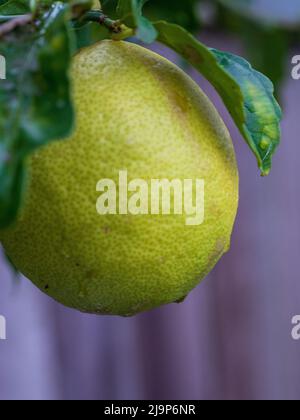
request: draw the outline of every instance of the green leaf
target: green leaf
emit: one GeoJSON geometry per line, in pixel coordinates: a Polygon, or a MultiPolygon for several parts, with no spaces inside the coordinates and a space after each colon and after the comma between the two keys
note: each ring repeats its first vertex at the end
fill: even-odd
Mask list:
{"type": "Polygon", "coordinates": [[[157,32],[152,23],[146,18],[142,15],[142,11],[144,4],[149,0],[119,0],[117,8],[117,13],[119,18],[128,26],[132,28],[136,29],[136,36],[142,41],[146,43],[150,43],[154,42],[157,37],[157,32]]]}
{"type": "Polygon", "coordinates": [[[110,34],[108,29],[94,22],[90,22],[90,23],[82,25],[78,27],[74,28],[74,32],[76,39],[76,49],[78,50],[83,48],[88,47],[102,40],[110,38],[110,34]]]}
{"type": "Polygon", "coordinates": [[[0,39],[0,54],[6,58],[7,76],[6,80],[0,80],[0,105],[1,109],[0,120],[0,228],[5,227],[14,221],[21,203],[26,179],[26,172],[25,161],[30,153],[52,140],[66,137],[72,129],[74,117],[70,93],[70,82],[68,76],[72,49],[72,40],[70,36],[68,23],[69,13],[69,5],[56,1],[40,22],[38,28],[31,25],[27,25],[0,39]]]}
{"type": "Polygon", "coordinates": [[[15,15],[24,14],[30,12],[29,1],[23,0],[11,0],[1,5],[0,6],[0,15],[6,16],[9,15],[15,15]]]}
{"type": "Polygon", "coordinates": [[[180,26],[161,21],[154,24],[158,34],[158,40],[173,49],[183,57],[206,77],[219,93],[235,122],[257,159],[262,175],[267,175],[271,168],[272,157],[280,141],[280,130],[281,110],[273,95],[274,88],[270,80],[260,73],[252,69],[247,61],[235,55],[208,48],[180,26]]]}
{"type": "Polygon", "coordinates": [[[92,8],[93,4],[93,0],[70,0],[69,3],[71,7],[72,11],[72,18],[80,18],[85,12],[90,10],[92,8]]]}
{"type": "MultiPolygon", "coordinates": [[[[233,54],[227,53],[213,49],[211,50],[216,57],[220,66],[228,73],[230,74],[239,85],[243,95],[243,105],[245,118],[241,121],[236,121],[238,127],[253,151],[256,155],[263,175],[267,175],[270,171],[272,164],[272,157],[280,141],[281,132],[280,125],[282,114],[280,107],[274,97],[274,87],[271,81],[261,73],[254,70],[246,60],[233,54]]],[[[232,104],[227,105],[232,106],[232,104]]]]}

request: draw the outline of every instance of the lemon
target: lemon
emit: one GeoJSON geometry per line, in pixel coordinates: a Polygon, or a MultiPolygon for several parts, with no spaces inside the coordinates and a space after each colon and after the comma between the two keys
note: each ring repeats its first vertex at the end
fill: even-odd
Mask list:
{"type": "Polygon", "coordinates": [[[129,316],[165,304],[182,300],[212,269],[223,254],[228,250],[238,203],[238,174],[233,146],[228,131],[213,105],[200,89],[184,72],[164,58],[144,48],[131,43],[107,40],[79,52],[73,60],[72,72],[74,102],[77,116],[76,129],[70,138],[51,143],[32,155],[29,160],[29,181],[23,209],[15,225],[1,232],[0,237],[6,251],[18,269],[43,291],[64,305],[89,313],[129,316]],[[110,180],[116,184],[117,196],[120,192],[119,178],[120,171],[128,173],[128,180],[143,180],[149,185],[154,180],[204,180],[204,219],[202,224],[188,224],[186,212],[175,214],[175,205],[171,206],[171,214],[137,214],[114,211],[110,214],[98,214],[97,203],[101,194],[96,188],[100,180],[110,180]]]}

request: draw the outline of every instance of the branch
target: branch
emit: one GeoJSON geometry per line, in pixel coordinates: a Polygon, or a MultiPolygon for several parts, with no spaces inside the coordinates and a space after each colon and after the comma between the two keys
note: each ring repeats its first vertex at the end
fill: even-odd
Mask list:
{"type": "Polygon", "coordinates": [[[84,20],[83,21],[100,23],[99,24],[104,26],[110,31],[116,34],[122,32],[122,25],[120,21],[113,20],[100,11],[98,10],[93,10],[86,12],[82,19],[84,20]]]}
{"type": "Polygon", "coordinates": [[[30,13],[25,15],[15,16],[9,16],[1,17],[6,19],[4,23],[0,26],[0,38],[8,33],[12,32],[12,31],[18,27],[23,26],[32,22],[33,17],[30,13]]]}

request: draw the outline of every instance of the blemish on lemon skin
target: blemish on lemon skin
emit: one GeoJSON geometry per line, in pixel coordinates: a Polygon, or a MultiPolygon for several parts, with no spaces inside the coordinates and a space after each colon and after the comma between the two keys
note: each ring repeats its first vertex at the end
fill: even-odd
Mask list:
{"type": "Polygon", "coordinates": [[[105,226],[102,228],[102,232],[106,235],[108,235],[111,231],[110,227],[109,226],[105,226]]]}
{"type": "Polygon", "coordinates": [[[171,98],[171,102],[173,102],[174,108],[185,114],[186,113],[189,111],[189,106],[186,98],[183,97],[176,92],[172,92],[171,98]]]}
{"type": "Polygon", "coordinates": [[[222,239],[218,239],[216,243],[215,248],[209,257],[209,265],[214,264],[215,264],[215,261],[219,259],[221,255],[223,255],[226,251],[228,247],[226,246],[227,242],[226,238],[220,238],[222,239]]]}

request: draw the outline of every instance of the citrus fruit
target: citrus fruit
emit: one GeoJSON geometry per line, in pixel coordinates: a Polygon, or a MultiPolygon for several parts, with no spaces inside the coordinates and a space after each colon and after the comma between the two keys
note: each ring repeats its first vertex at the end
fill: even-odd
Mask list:
{"type": "MultiPolygon", "coordinates": [[[[213,105],[196,84],[179,68],[164,58],[140,46],[122,41],[103,41],[93,46],[82,50],[74,57],[71,74],[76,115],[76,128],[70,138],[53,142],[35,152],[28,161],[29,172],[28,185],[23,207],[16,224],[0,233],[0,237],[7,253],[19,270],[44,292],[65,305],[85,312],[128,316],[165,304],[182,300],[212,269],[221,256],[228,250],[238,202],[238,174],[232,142],[225,126],[213,105]],[[120,188],[120,173],[127,174],[128,180],[142,180],[146,186],[157,180],[177,181],[193,180],[203,187],[202,195],[204,215],[199,214],[199,223],[193,223],[189,211],[178,212],[180,195],[169,189],[170,211],[145,212],[145,200],[142,212],[137,211],[139,204],[136,198],[135,212],[120,211],[120,188]],[[96,191],[100,180],[105,180],[112,185],[110,214],[103,214],[96,205],[108,188],[96,191]]],[[[128,200],[138,193],[131,190],[128,194],[128,200]]]]}

